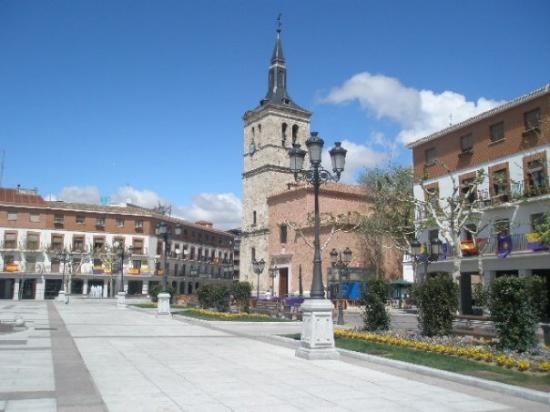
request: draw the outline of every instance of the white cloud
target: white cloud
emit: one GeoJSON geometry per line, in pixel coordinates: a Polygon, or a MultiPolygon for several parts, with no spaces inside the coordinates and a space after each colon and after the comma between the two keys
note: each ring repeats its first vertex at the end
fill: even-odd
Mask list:
{"type": "Polygon", "coordinates": [[[381,75],[373,75],[367,72],[363,72],[355,75],[346,81],[339,87],[333,88],[323,102],[338,104],[357,100],[364,109],[380,118],[385,117],[397,122],[402,128],[397,137],[402,143],[408,143],[447,127],[451,122],[454,124],[488,110],[503,103],[503,101],[496,101],[482,97],[475,101],[468,101],[464,95],[451,91],[446,91],[439,93],[429,90],[419,90],[404,86],[398,79],[381,75]]]}
{"type": "Polygon", "coordinates": [[[155,192],[148,190],[140,190],[130,186],[124,186],[119,188],[117,192],[109,197],[112,203],[129,203],[148,208],[152,208],[157,206],[160,204],[166,205],[170,203],[155,192]]]}
{"type": "Polygon", "coordinates": [[[174,210],[174,214],[193,222],[200,220],[204,220],[212,222],[218,227],[227,229],[232,228],[239,227],[241,223],[242,208],[242,204],[239,198],[234,193],[202,193],[193,197],[192,206],[178,207],[174,210]]]}
{"type": "MultiPolygon", "coordinates": [[[[234,193],[202,193],[194,197],[191,206],[172,206],[172,215],[180,217],[193,222],[200,220],[206,220],[212,222],[215,228],[227,229],[239,227],[241,222],[242,206],[240,199],[234,193]]],[[[152,208],[161,204],[169,206],[170,202],[153,191],[137,189],[131,186],[123,186],[108,198],[111,204],[129,203],[148,208],[152,208]]],[[[102,199],[99,189],[95,186],[69,186],[62,189],[58,195],[50,195],[45,198],[51,200],[62,200],[68,202],[99,204],[102,199]]]]}
{"type": "MultiPolygon", "coordinates": [[[[345,168],[340,181],[347,183],[354,183],[359,173],[367,167],[373,167],[390,159],[391,154],[388,152],[378,152],[365,145],[358,144],[347,140],[342,140],[342,146],[347,150],[345,168]]],[[[331,163],[329,152],[330,148],[326,148],[323,152],[322,164],[328,167],[331,163]]]]}
{"type": "Polygon", "coordinates": [[[98,204],[100,201],[100,193],[98,188],[94,186],[67,186],[62,189],[57,196],[51,196],[52,199],[65,201],[66,202],[83,203],[98,204]]]}

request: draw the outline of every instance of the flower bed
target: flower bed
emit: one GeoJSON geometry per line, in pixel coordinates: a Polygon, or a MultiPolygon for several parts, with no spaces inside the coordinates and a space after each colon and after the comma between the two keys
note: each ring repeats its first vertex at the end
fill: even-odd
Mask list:
{"type": "Polygon", "coordinates": [[[369,332],[354,331],[337,329],[334,334],[336,338],[343,338],[360,340],[383,344],[460,357],[487,363],[493,363],[506,368],[514,368],[520,371],[545,372],[550,372],[550,363],[548,350],[533,354],[525,353],[523,354],[498,352],[489,345],[492,341],[482,340],[476,341],[477,344],[467,343],[457,338],[443,337],[445,338],[426,338],[420,337],[412,338],[389,334],[380,334],[369,332]]]}
{"type": "Polygon", "coordinates": [[[192,309],[188,309],[180,313],[180,314],[199,318],[215,320],[236,321],[276,321],[278,322],[282,320],[272,318],[268,315],[260,314],[237,313],[219,312],[211,310],[196,308],[192,309]]]}

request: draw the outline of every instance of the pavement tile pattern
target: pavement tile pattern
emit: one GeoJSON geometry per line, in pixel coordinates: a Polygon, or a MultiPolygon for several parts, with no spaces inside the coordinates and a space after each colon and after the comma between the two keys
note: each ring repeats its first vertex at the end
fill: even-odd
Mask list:
{"type": "Polygon", "coordinates": [[[0,395],[0,411],[45,411],[64,410],[87,411],[280,411],[462,411],[544,411],[550,409],[545,405],[478,390],[409,374],[402,374],[347,361],[309,361],[294,357],[294,350],[279,343],[269,343],[264,336],[298,330],[300,325],[223,323],[217,321],[212,328],[198,322],[156,316],[152,313],[128,309],[118,309],[112,300],[72,299],[69,305],[51,302],[18,302],[3,317],[14,316],[18,309],[25,310],[29,327],[24,331],[0,335],[0,340],[25,340],[29,350],[20,350],[21,345],[0,345],[0,395]]]}

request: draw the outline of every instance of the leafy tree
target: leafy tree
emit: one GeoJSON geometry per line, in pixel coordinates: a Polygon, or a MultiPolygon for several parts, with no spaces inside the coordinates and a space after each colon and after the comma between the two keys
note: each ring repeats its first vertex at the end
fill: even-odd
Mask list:
{"type": "Polygon", "coordinates": [[[422,334],[427,336],[442,335],[449,335],[452,331],[452,324],[458,305],[458,286],[454,283],[450,277],[444,274],[432,276],[413,287],[413,295],[416,299],[419,312],[418,316],[419,326],[422,334]]]}
{"type": "Polygon", "coordinates": [[[520,278],[516,276],[503,276],[496,279],[491,286],[490,301],[489,307],[491,312],[491,318],[495,324],[499,340],[499,346],[504,349],[510,349],[522,352],[532,348],[536,343],[536,331],[538,320],[540,313],[540,305],[534,300],[537,298],[533,291],[537,281],[533,281],[527,278],[520,278]]]}
{"type": "Polygon", "coordinates": [[[390,325],[390,317],[386,310],[385,306],[390,290],[390,286],[384,279],[375,279],[369,281],[367,291],[363,295],[362,302],[365,306],[363,315],[365,330],[374,331],[388,330],[390,325]]]}
{"type": "Polygon", "coordinates": [[[535,231],[538,235],[540,239],[541,242],[546,245],[550,245],[550,213],[546,213],[548,214],[545,214],[542,222],[535,227],[535,231]]]}
{"type": "Polygon", "coordinates": [[[238,282],[233,285],[231,289],[231,293],[237,304],[242,311],[249,312],[249,304],[251,293],[252,288],[250,282],[238,282]]]}
{"type": "Polygon", "coordinates": [[[229,303],[230,289],[224,286],[211,284],[207,284],[202,286],[201,286],[197,292],[199,303],[202,308],[214,308],[221,312],[227,312],[229,309],[229,303]]]}

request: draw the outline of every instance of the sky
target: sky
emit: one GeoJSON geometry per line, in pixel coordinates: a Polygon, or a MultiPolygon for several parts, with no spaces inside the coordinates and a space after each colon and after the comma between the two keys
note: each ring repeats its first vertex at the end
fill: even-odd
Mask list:
{"type": "Polygon", "coordinates": [[[133,0],[0,0],[0,160],[5,152],[2,187],[36,187],[46,199],[95,203],[130,201],[150,208],[160,203],[171,204],[173,213],[192,221],[206,218],[222,228],[239,227],[241,209],[243,113],[256,107],[266,92],[269,61],[274,44],[277,15],[282,13],[282,41],[287,64],[289,93],[295,102],[313,112],[311,129],[319,132],[329,148],[336,140],[349,150],[344,181],[353,184],[367,167],[383,167],[389,163],[410,164],[411,155],[405,144],[550,83],[550,27],[547,23],[550,7],[548,0],[380,1],[318,1],[133,0]]]}

